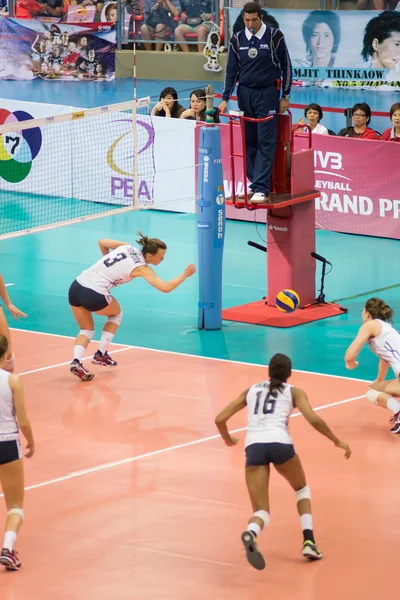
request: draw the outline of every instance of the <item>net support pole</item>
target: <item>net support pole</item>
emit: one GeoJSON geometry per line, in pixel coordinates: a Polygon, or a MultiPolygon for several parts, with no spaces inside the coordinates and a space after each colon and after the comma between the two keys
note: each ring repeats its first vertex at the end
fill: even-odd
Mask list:
{"type": "MultiPolygon", "coordinates": [[[[199,183],[197,207],[198,245],[199,300],[198,307],[198,329],[215,330],[222,328],[222,271],[223,251],[225,232],[225,202],[223,182],[220,128],[214,125],[212,126],[203,126],[200,131],[200,140],[198,153],[199,175],[198,179],[199,183]]],[[[213,111],[213,86],[208,86],[206,90],[207,96],[207,117],[212,117],[213,111]]]]}

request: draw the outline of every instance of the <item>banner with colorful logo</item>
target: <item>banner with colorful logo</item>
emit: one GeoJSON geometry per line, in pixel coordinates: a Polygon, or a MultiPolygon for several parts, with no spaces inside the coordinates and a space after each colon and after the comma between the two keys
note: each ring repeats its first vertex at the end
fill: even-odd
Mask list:
{"type": "Polygon", "coordinates": [[[48,80],[60,79],[74,81],[109,81],[115,78],[116,31],[114,24],[94,23],[82,23],[75,25],[42,22],[38,20],[12,19],[0,16],[0,79],[29,80],[39,77],[48,80]]]}
{"type": "MultiPolygon", "coordinates": [[[[266,9],[269,15],[274,19],[273,26],[278,25],[285,37],[293,65],[294,81],[296,85],[350,88],[361,88],[387,90],[400,90],[400,11],[370,11],[292,10],[266,9]]],[[[230,8],[230,22],[233,26],[242,9],[230,8]]]]}
{"type": "MultiPolygon", "coordinates": [[[[157,209],[191,213],[195,211],[195,156],[194,137],[195,121],[168,119],[137,113],[137,154],[135,158],[132,130],[132,114],[127,111],[108,112],[109,107],[101,107],[102,114],[85,117],[85,111],[64,106],[64,114],[72,111],[72,120],[54,122],[54,117],[59,114],[62,107],[54,107],[52,111],[46,109],[47,117],[39,116],[50,124],[37,123],[41,126],[21,130],[16,127],[10,132],[0,133],[0,192],[13,192],[4,201],[15,202],[26,193],[37,201],[51,203],[61,198],[126,206],[132,205],[134,180],[134,161],[137,160],[139,206],[153,206],[157,209]],[[171,153],[171,137],[180,141],[171,153]]],[[[7,125],[29,120],[40,115],[31,110],[32,103],[20,103],[14,108],[6,101],[7,108],[0,100],[0,125],[7,125]]]]}

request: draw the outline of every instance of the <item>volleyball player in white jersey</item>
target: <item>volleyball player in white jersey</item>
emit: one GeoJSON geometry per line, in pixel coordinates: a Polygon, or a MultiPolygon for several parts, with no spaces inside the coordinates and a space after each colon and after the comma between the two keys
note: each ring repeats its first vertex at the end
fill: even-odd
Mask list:
{"type": "Polygon", "coordinates": [[[109,293],[113,287],[126,283],[138,277],[143,277],[147,282],[158,290],[165,293],[173,291],[189,277],[195,273],[196,269],[193,264],[189,264],[182,274],[169,281],[164,281],[156,275],[149,265],[156,266],[163,261],[167,248],[166,244],[159,239],[146,237],[139,232],[140,239],[136,241],[141,247],[141,251],[129,243],[108,239],[99,239],[99,246],[103,257],[92,266],[80,274],[72,284],[69,291],[69,302],[75,319],[80,328],[79,333],[75,341],[73,361],[70,366],[70,371],[84,381],[91,380],[95,375],[83,366],[81,361],[87,347],[94,336],[94,324],[92,312],[107,317],[103,330],[98,350],[93,357],[92,363],[112,367],[118,365],[108,354],[107,349],[113,338],[122,320],[122,312],[119,302],[109,293]]]}
{"type": "Polygon", "coordinates": [[[6,521],[4,539],[0,557],[0,564],[4,565],[8,570],[19,570],[21,563],[14,549],[15,540],[23,522],[24,514],[23,508],[24,492],[24,475],[21,446],[19,440],[18,424],[27,442],[27,458],[31,457],[35,450],[32,430],[25,409],[23,387],[19,376],[11,374],[4,370],[5,357],[8,350],[8,342],[6,336],[0,335],[0,480],[8,513],[6,521]]]}
{"type": "Polygon", "coordinates": [[[373,404],[391,410],[394,414],[390,421],[392,425],[391,432],[395,434],[400,434],[400,334],[391,324],[393,316],[393,310],[383,300],[376,298],[371,298],[366,303],[362,313],[363,324],[354,340],[347,350],[345,356],[346,367],[351,370],[359,366],[356,357],[367,342],[370,348],[379,358],[379,363],[377,379],[369,387],[366,397],[373,404]],[[395,379],[384,381],[388,371],[390,366],[395,374],[395,379]]]}
{"type": "MultiPolygon", "coordinates": [[[[9,327],[3,310],[0,304],[0,335],[4,335],[7,339],[9,345],[2,368],[12,373],[14,369],[14,355],[11,344],[11,339],[9,327]]],[[[11,303],[2,275],[0,273],[0,297],[7,308],[11,313],[13,318],[18,319],[21,317],[26,317],[28,316],[11,303]]]]}
{"type": "Polygon", "coordinates": [[[314,561],[323,557],[314,539],[311,509],[311,495],[300,460],[294,449],[293,441],[288,431],[288,421],[293,408],[297,408],[314,428],[333,442],[336,446],[345,450],[345,457],[349,458],[351,454],[349,446],[336,437],[325,422],[312,410],[305,392],[286,383],[291,374],[291,360],[283,354],[275,354],[269,363],[269,380],[258,383],[245,390],[241,395],[218,414],[215,421],[223,440],[229,447],[239,442],[229,434],[226,423],[239,410],[248,407],[248,426],[245,444],[246,452],[246,481],[250,498],[254,512],[249,521],[247,529],[241,535],[249,563],[258,570],[264,569],[265,561],[258,548],[256,539],[261,530],[270,523],[269,504],[269,492],[270,462],[288,482],[295,492],[298,511],[304,539],[302,550],[303,556],[314,561]]]}

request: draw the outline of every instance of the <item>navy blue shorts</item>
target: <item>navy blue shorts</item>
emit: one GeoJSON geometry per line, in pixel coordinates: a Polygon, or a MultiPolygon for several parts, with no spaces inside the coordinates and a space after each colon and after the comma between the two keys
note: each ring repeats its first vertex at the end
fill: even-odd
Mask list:
{"type": "Polygon", "coordinates": [[[253,466],[260,466],[272,464],[277,465],[283,464],[294,457],[296,453],[293,444],[273,443],[255,443],[250,445],[246,449],[246,467],[253,466]]]}
{"type": "Polygon", "coordinates": [[[102,310],[108,306],[109,304],[105,296],[89,288],[82,286],[76,279],[70,286],[68,297],[70,305],[74,307],[82,307],[91,312],[96,312],[102,310]]]}
{"type": "Polygon", "coordinates": [[[0,465],[2,465],[18,460],[22,457],[22,451],[21,446],[19,440],[12,440],[10,441],[0,441],[0,465]]]}

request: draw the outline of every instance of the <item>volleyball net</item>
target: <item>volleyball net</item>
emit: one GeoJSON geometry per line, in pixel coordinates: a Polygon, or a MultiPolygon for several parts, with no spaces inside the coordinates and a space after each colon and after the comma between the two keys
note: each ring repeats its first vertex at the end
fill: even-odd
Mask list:
{"type": "Polygon", "coordinates": [[[141,208],[152,208],[154,204],[155,165],[154,158],[154,129],[150,114],[150,98],[138,100],[33,120],[29,113],[19,110],[12,113],[4,109],[0,110],[0,198],[0,238],[13,237],[24,233],[141,208]]]}

